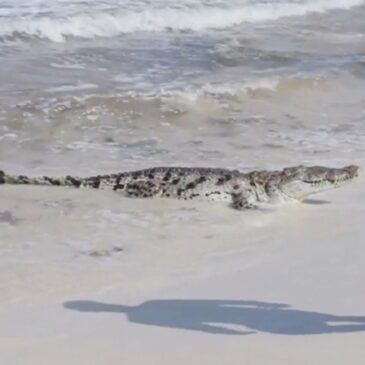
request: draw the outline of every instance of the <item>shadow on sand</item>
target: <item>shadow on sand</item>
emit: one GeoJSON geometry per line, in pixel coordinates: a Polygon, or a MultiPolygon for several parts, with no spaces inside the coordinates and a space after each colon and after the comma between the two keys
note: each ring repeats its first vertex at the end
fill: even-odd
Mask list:
{"type": "Polygon", "coordinates": [[[151,300],[136,306],[129,306],[91,301],[81,300],[77,301],[69,301],[64,303],[65,308],[82,312],[89,312],[98,313],[102,312],[115,313],[124,313],[130,322],[147,325],[204,332],[213,334],[244,335],[260,332],[283,335],[310,335],[353,332],[365,331],[365,316],[343,316],[292,309],[290,305],[252,301],[228,300],[151,300]]]}
{"type": "Polygon", "coordinates": [[[331,202],[326,200],[314,199],[308,198],[303,201],[304,204],[313,205],[326,205],[331,204],[331,202]]]}

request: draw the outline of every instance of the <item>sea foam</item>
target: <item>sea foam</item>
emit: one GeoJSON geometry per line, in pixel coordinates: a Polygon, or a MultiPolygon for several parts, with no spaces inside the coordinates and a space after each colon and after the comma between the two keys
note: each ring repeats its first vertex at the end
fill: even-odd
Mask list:
{"type": "Polygon", "coordinates": [[[141,32],[186,31],[201,31],[213,29],[225,29],[246,22],[251,23],[278,19],[282,17],[295,16],[302,16],[312,12],[322,13],[334,9],[346,9],[363,4],[364,0],[310,0],[303,3],[275,2],[244,3],[240,6],[236,3],[223,6],[189,6],[155,8],[147,4],[143,10],[127,9],[112,13],[98,11],[93,14],[66,16],[59,14],[53,14],[41,17],[32,15],[17,17],[16,15],[2,19],[0,26],[0,38],[7,39],[33,37],[44,39],[55,42],[63,42],[68,37],[92,38],[99,37],[111,37],[126,33],[141,32]]]}

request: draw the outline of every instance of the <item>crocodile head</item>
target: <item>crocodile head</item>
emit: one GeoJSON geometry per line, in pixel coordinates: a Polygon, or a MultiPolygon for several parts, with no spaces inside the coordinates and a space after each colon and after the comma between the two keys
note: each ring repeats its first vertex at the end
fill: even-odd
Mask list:
{"type": "Polygon", "coordinates": [[[309,167],[299,166],[287,168],[283,169],[275,178],[277,192],[286,200],[293,200],[302,201],[309,195],[330,189],[339,187],[352,180],[358,176],[359,166],[351,165],[340,168],[331,168],[319,166],[313,166],[309,167]]]}

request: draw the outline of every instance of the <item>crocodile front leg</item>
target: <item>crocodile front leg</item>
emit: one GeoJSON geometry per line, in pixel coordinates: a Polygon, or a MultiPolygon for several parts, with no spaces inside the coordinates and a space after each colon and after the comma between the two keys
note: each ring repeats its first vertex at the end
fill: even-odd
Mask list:
{"type": "Polygon", "coordinates": [[[245,190],[240,192],[232,194],[232,202],[231,206],[235,209],[240,210],[253,209],[257,209],[258,207],[254,204],[257,202],[256,195],[253,191],[249,190],[245,190]]]}

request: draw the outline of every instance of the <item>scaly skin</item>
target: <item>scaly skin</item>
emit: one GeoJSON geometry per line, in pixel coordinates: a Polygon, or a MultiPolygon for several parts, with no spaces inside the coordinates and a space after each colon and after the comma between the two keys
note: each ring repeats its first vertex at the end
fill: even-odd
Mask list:
{"type": "Polygon", "coordinates": [[[317,166],[306,167],[300,166],[286,168],[280,171],[255,171],[248,173],[244,173],[234,170],[211,168],[159,167],[135,171],[119,173],[108,175],[101,175],[83,178],[68,176],[61,178],[53,178],[45,176],[32,178],[20,175],[12,176],[0,171],[0,184],[20,184],[66,186],[81,188],[108,189],[119,192],[128,197],[145,198],[150,197],[168,197],[187,200],[196,199],[211,201],[229,201],[233,208],[240,210],[255,208],[257,203],[274,203],[286,201],[301,201],[311,194],[338,187],[358,176],[359,166],[351,165],[341,168],[332,168],[317,166]]]}

